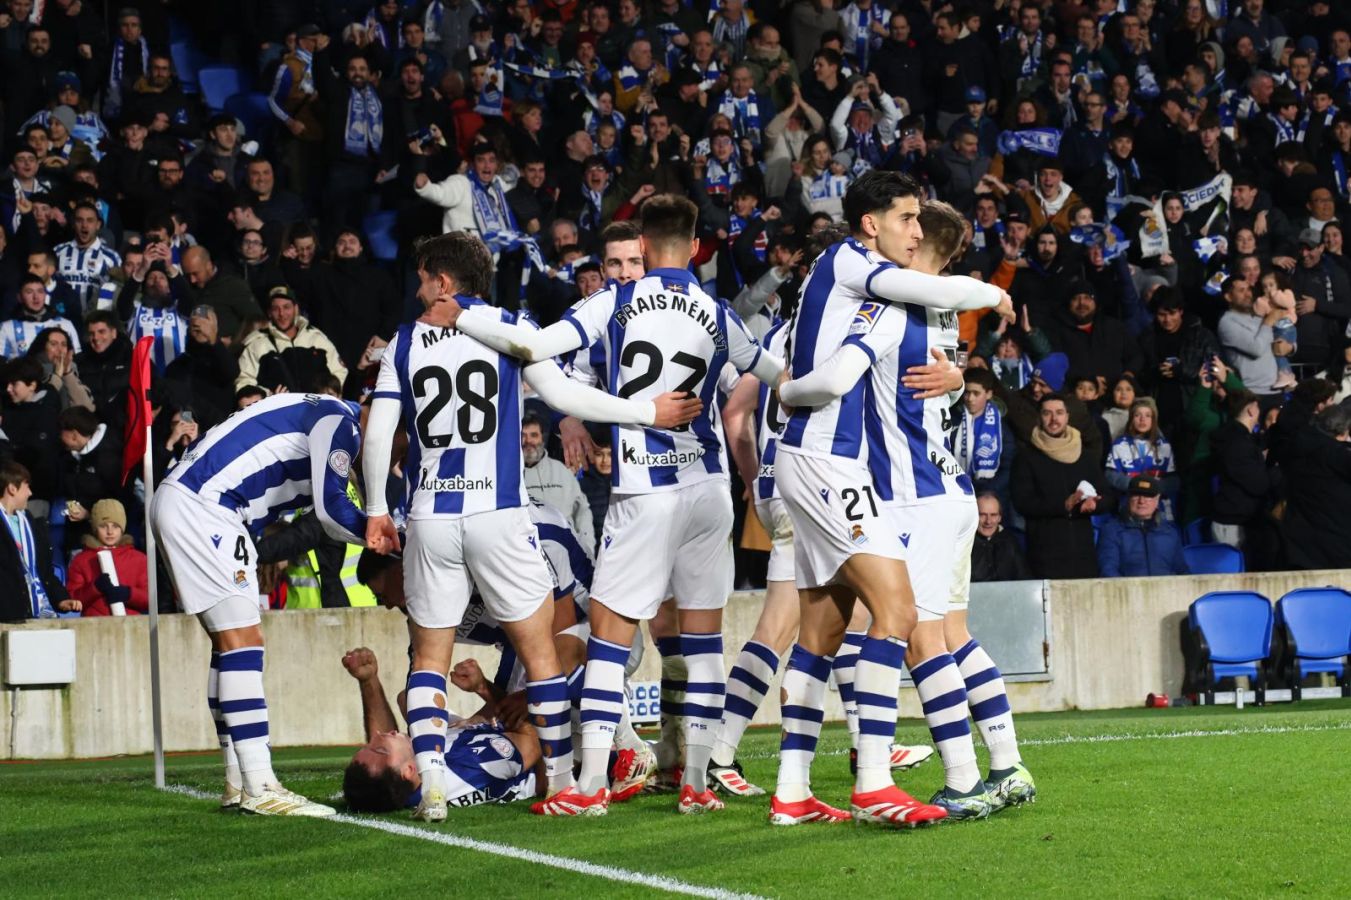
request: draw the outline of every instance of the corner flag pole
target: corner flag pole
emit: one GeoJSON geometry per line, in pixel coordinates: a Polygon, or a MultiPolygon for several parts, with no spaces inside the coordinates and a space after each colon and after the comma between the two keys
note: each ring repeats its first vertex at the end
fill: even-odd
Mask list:
{"type": "Polygon", "coordinates": [[[153,415],[149,395],[151,384],[151,356],[155,340],[147,336],[137,342],[133,354],[127,408],[127,425],[124,435],[124,453],[122,463],[123,483],[135,470],[139,454],[144,488],[145,542],[148,565],[149,625],[153,742],[155,785],[162,790],[165,786],[165,775],[162,728],[157,575],[157,550],[150,515],[154,492],[152,436],[153,415]]]}

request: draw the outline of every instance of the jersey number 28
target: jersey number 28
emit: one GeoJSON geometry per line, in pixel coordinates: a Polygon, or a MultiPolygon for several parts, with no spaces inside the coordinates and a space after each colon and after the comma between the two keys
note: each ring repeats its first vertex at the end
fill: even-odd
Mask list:
{"type": "Polygon", "coordinates": [[[428,448],[443,448],[450,445],[453,432],[431,433],[432,423],[458,393],[460,402],[455,418],[460,440],[466,444],[482,443],[491,439],[497,431],[498,415],[495,403],[499,388],[499,378],[496,367],[483,360],[471,360],[458,368],[454,377],[443,367],[431,366],[419,369],[410,381],[416,399],[431,398],[415,419],[416,430],[421,443],[428,448]],[[473,427],[473,414],[477,410],[482,420],[478,428],[473,427]]]}

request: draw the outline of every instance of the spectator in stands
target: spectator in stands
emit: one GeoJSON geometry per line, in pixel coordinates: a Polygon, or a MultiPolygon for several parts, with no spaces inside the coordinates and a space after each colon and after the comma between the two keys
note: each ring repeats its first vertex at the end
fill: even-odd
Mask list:
{"type": "Polygon", "coordinates": [[[547,422],[534,413],[527,413],[522,420],[521,429],[522,452],[526,487],[531,499],[556,509],[568,518],[578,535],[591,535],[595,532],[590,504],[580,488],[576,477],[564,464],[548,455],[546,446],[547,422]]]}
{"type": "Polygon", "coordinates": [[[33,512],[39,518],[47,518],[47,504],[57,496],[58,486],[56,456],[59,451],[59,418],[62,412],[60,400],[56,392],[47,388],[40,363],[32,357],[22,357],[9,362],[4,369],[6,392],[2,418],[14,458],[30,472],[32,493],[36,498],[33,512]]]}
{"type": "Polygon", "coordinates": [[[1346,514],[1351,498],[1351,413],[1344,404],[1325,408],[1295,438],[1290,451],[1285,483],[1288,501],[1284,521],[1284,544],[1288,563],[1296,569],[1329,569],[1351,567],[1351,533],[1346,514]]]}
{"type": "Polygon", "coordinates": [[[47,377],[44,387],[58,394],[63,409],[79,405],[93,412],[94,402],[87,388],[80,380],[69,339],[65,332],[58,328],[50,328],[39,333],[27,354],[40,362],[47,377]]]}
{"type": "Polygon", "coordinates": [[[1291,361],[1320,368],[1332,361],[1334,350],[1340,348],[1348,320],[1351,316],[1351,280],[1340,267],[1325,260],[1321,229],[1305,228],[1298,236],[1300,264],[1292,275],[1292,286],[1296,299],[1298,349],[1291,361]]]}
{"type": "Polygon", "coordinates": [[[115,499],[103,499],[94,504],[89,516],[91,532],[82,538],[83,549],[72,557],[67,575],[66,585],[71,598],[80,603],[81,617],[111,616],[111,603],[122,603],[128,615],[148,613],[148,563],[146,555],[135,547],[131,535],[126,533],[127,516],[123,504],[115,499]],[[105,572],[100,562],[100,554],[107,552],[115,571],[115,580],[105,572]]]}
{"type": "Polygon", "coordinates": [[[999,498],[995,494],[987,492],[978,494],[977,499],[979,522],[972,548],[971,567],[971,582],[1009,581],[1026,579],[1030,577],[1026,561],[1014,535],[1002,527],[1002,507],[999,498]]]}
{"type": "Polygon", "coordinates": [[[182,386],[184,395],[193,398],[193,411],[201,425],[208,428],[219,422],[235,409],[235,383],[239,374],[239,364],[237,358],[219,338],[217,316],[210,306],[199,306],[192,311],[188,321],[188,338],[184,351],[169,364],[165,376],[170,383],[182,386]]]}
{"type": "Polygon", "coordinates": [[[1124,513],[1108,518],[1101,528],[1097,542],[1097,554],[1100,573],[1103,577],[1132,577],[1187,574],[1189,570],[1182,552],[1182,541],[1178,529],[1159,512],[1162,486],[1154,477],[1140,475],[1129,482],[1127,505],[1124,513]]]}
{"type": "Polygon", "coordinates": [[[273,162],[265,157],[253,157],[246,160],[247,189],[252,192],[254,199],[254,211],[263,222],[285,227],[305,222],[309,216],[300,197],[294,193],[278,187],[273,162]]]}
{"type": "Polygon", "coordinates": [[[94,403],[94,410],[100,421],[109,423],[120,435],[126,414],[126,392],[129,385],[132,347],[127,337],[123,334],[117,314],[111,311],[100,310],[90,314],[86,322],[84,350],[76,355],[75,361],[81,380],[89,390],[94,403]]]}
{"type": "Polygon", "coordinates": [[[71,601],[65,587],[53,570],[51,549],[43,522],[34,520],[28,511],[31,494],[29,471],[21,464],[13,461],[0,462],[0,514],[4,519],[8,539],[0,541],[0,621],[12,622],[35,618],[55,618],[59,612],[79,611],[79,601],[71,601]]]}
{"type": "Polygon", "coordinates": [[[996,386],[994,376],[989,370],[968,368],[964,374],[965,385],[964,406],[952,445],[963,468],[970,476],[977,491],[994,493],[1002,498],[1007,498],[1009,476],[1015,451],[1012,433],[1003,420],[1003,415],[994,400],[996,386]]]}
{"type": "Polygon", "coordinates": [[[597,426],[591,430],[591,447],[588,459],[579,479],[581,490],[586,497],[592,513],[593,531],[593,552],[598,552],[611,492],[612,464],[611,429],[607,426],[597,426]]]}
{"type": "Polygon", "coordinates": [[[1222,292],[1228,308],[1220,319],[1218,336],[1227,358],[1247,389],[1274,404],[1276,397],[1273,385],[1277,377],[1277,366],[1272,350],[1272,326],[1282,315],[1281,310],[1272,307],[1264,297],[1254,297],[1252,287],[1243,277],[1232,275],[1223,282],[1222,292]]]}
{"type": "Polygon", "coordinates": [[[118,496],[121,492],[122,476],[122,435],[114,433],[91,412],[81,407],[73,407],[62,411],[58,421],[60,442],[65,451],[59,463],[58,481],[61,494],[67,501],[66,516],[68,522],[85,522],[98,499],[118,496]]]}
{"type": "Polygon", "coordinates": [[[243,343],[239,359],[239,373],[235,383],[236,389],[255,384],[271,389],[282,387],[290,391],[307,391],[312,389],[319,375],[330,374],[341,383],[346,379],[347,370],[333,344],[325,334],[311,325],[306,317],[300,315],[294,293],[288,286],[273,288],[268,303],[268,326],[249,335],[243,343]]]}
{"type": "Polygon", "coordinates": [[[222,339],[229,343],[240,333],[244,325],[261,315],[261,310],[245,283],[236,276],[220,271],[205,248],[195,247],[183,253],[182,268],[192,289],[190,299],[192,306],[206,305],[215,310],[222,339]]]}
{"type": "Polygon", "coordinates": [[[26,275],[19,280],[19,304],[13,317],[0,324],[0,357],[11,359],[26,354],[39,333],[50,328],[59,328],[66,333],[73,347],[78,351],[80,344],[74,324],[69,320],[56,314],[47,303],[47,296],[42,278],[36,275],[26,275]]]}
{"type": "Polygon", "coordinates": [[[1163,493],[1170,496],[1177,491],[1177,470],[1172,446],[1160,430],[1157,407],[1151,397],[1139,397],[1131,404],[1127,425],[1122,435],[1114,440],[1111,446],[1106,466],[1106,478],[1111,487],[1123,492],[1135,476],[1148,475],[1159,484],[1163,493]]]}
{"type": "Polygon", "coordinates": [[[277,264],[270,256],[269,250],[261,232],[254,229],[246,228],[237,233],[238,246],[233,268],[233,272],[241,278],[248,287],[255,300],[260,306],[270,295],[272,289],[279,286],[284,286],[285,282],[277,264]]]}
{"type": "Polygon", "coordinates": [[[1129,334],[1120,320],[1099,313],[1095,290],[1087,281],[1076,281],[1065,292],[1068,298],[1064,312],[1054,324],[1050,342],[1067,356],[1070,370],[1078,373],[1091,374],[1105,380],[1124,372],[1135,374],[1141,370],[1141,356],[1137,342],[1129,334]]]}
{"type": "Polygon", "coordinates": [[[1102,495],[1108,489],[1095,455],[1087,450],[1080,430],[1072,426],[1065,396],[1050,392],[1040,397],[1037,406],[1039,419],[1028,442],[1015,459],[1012,483],[1013,504],[1026,520],[1029,567],[1035,578],[1068,578],[1097,577],[1098,569],[1093,543],[1092,514],[1110,509],[1110,500],[1102,495]]]}
{"type": "Polygon", "coordinates": [[[1279,419],[1266,430],[1266,445],[1268,464],[1282,466],[1288,465],[1287,453],[1294,439],[1313,418],[1318,413],[1333,403],[1341,401],[1336,397],[1337,388],[1333,383],[1319,378],[1310,378],[1300,383],[1291,393],[1288,400],[1280,409],[1279,419]]]}
{"type": "MultiPolygon", "coordinates": [[[[1278,537],[1263,527],[1272,502],[1275,498],[1280,468],[1267,466],[1266,453],[1256,432],[1261,413],[1256,396],[1245,390],[1229,392],[1225,399],[1229,419],[1209,436],[1212,470],[1218,483],[1211,514],[1211,533],[1214,541],[1227,544],[1255,557],[1272,557],[1270,552],[1263,554],[1261,544],[1271,545],[1278,537]]],[[[1249,565],[1255,570],[1263,566],[1249,565]]]]}
{"type": "Polygon", "coordinates": [[[1151,300],[1154,324],[1142,334],[1139,341],[1142,360],[1139,376],[1143,388],[1154,396],[1159,409],[1159,425],[1166,430],[1173,431],[1180,422],[1187,404],[1197,385],[1196,374],[1209,359],[1220,352],[1219,340],[1201,324],[1199,318],[1187,314],[1181,292],[1175,288],[1160,287],[1151,300]]]}

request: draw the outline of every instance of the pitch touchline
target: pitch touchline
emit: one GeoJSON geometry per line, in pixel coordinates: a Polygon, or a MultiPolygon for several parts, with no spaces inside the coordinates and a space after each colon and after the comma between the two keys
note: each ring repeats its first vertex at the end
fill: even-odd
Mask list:
{"type": "MultiPolygon", "coordinates": [[[[692,884],[671,877],[649,874],[531,850],[500,843],[481,841],[450,833],[432,831],[398,823],[343,814],[338,814],[330,820],[472,851],[485,853],[606,879],[629,885],[640,885],[669,893],[720,900],[763,900],[757,896],[692,884]]],[[[202,800],[218,799],[216,795],[180,785],[168,785],[166,791],[202,800]]]]}
{"type": "MultiPolygon", "coordinates": [[[[1126,733],[1089,735],[1067,735],[1051,738],[1019,740],[1019,746],[1047,746],[1089,743],[1124,742],[1148,740],[1161,740],[1225,736],[1322,732],[1351,730],[1351,723],[1310,726],[1275,726],[1206,730],[1202,729],[1166,732],[1126,733]]],[[[849,752],[849,746],[819,750],[816,756],[839,756],[849,752]]],[[[741,759],[773,759],[778,757],[778,751],[746,754],[741,759]]]]}

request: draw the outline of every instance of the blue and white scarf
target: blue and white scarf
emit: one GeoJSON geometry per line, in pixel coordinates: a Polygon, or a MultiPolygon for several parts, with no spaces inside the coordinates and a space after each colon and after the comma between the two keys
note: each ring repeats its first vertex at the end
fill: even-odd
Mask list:
{"type": "Polygon", "coordinates": [[[619,87],[621,91],[628,92],[640,89],[647,85],[652,73],[652,69],[640,71],[630,63],[624,65],[619,71],[618,75],[619,87]]]}
{"type": "Polygon", "coordinates": [[[854,17],[852,24],[853,40],[849,55],[855,59],[863,72],[868,72],[871,54],[881,48],[881,37],[871,30],[872,23],[877,23],[886,26],[890,12],[875,0],[868,9],[864,9],[853,3],[845,11],[854,17]]]}
{"type": "Polygon", "coordinates": [[[363,23],[372,41],[387,49],[395,49],[404,47],[405,43],[400,22],[396,19],[393,30],[394,47],[390,46],[390,35],[386,33],[385,26],[378,13],[378,7],[373,7],[367,14],[363,23]]]}
{"type": "Polygon", "coordinates": [[[1069,236],[1071,241],[1078,244],[1099,246],[1102,250],[1104,262],[1112,262],[1130,247],[1130,242],[1126,240],[1123,232],[1117,226],[1103,223],[1094,223],[1088,225],[1072,227],[1069,236]]]}
{"type": "Polygon", "coordinates": [[[1020,389],[1030,382],[1034,372],[1034,368],[1029,358],[1025,354],[1014,360],[1004,359],[996,357],[990,360],[991,369],[1002,382],[1006,373],[1012,375],[1015,382],[1014,389],[1020,389]]]}
{"type": "Polygon", "coordinates": [[[1155,98],[1162,92],[1156,76],[1148,62],[1143,59],[1137,64],[1135,76],[1136,87],[1135,94],[1145,98],[1155,98]]]}
{"type": "Polygon", "coordinates": [[[720,15],[716,20],[713,29],[713,37],[715,44],[730,44],[733,50],[732,57],[737,60],[744,56],[744,47],[749,25],[748,18],[743,10],[741,19],[735,23],[720,15]]]}
{"type": "Polygon", "coordinates": [[[26,514],[20,512],[12,518],[9,514],[2,513],[16,547],[29,591],[29,599],[32,618],[56,618],[57,614],[50,601],[37,568],[37,558],[36,545],[30,521],[26,514]]]}
{"type": "Polygon", "coordinates": [[[502,79],[501,72],[491,66],[485,72],[484,85],[480,92],[474,110],[482,116],[503,118],[503,110],[504,96],[500,86],[502,79]]]}
{"type": "Polygon", "coordinates": [[[973,234],[971,245],[975,250],[985,250],[987,246],[992,248],[996,244],[1000,243],[1006,232],[1006,225],[1000,220],[996,220],[995,224],[988,229],[983,228],[973,218],[972,222],[973,234]],[[996,237],[993,245],[987,238],[987,232],[993,232],[996,237]]]}
{"type": "Polygon", "coordinates": [[[1272,123],[1276,133],[1275,146],[1279,146],[1286,142],[1295,141],[1302,143],[1304,139],[1307,120],[1303,121],[1298,125],[1288,122],[1276,113],[1268,113],[1267,117],[1272,123]]]}
{"type": "Polygon", "coordinates": [[[1002,454],[1002,418],[998,407],[992,402],[988,402],[982,415],[976,418],[964,408],[962,421],[959,433],[959,448],[958,457],[969,474],[976,479],[991,479],[997,474],[1002,454]]]}
{"type": "Polygon", "coordinates": [[[1207,263],[1216,255],[1227,256],[1228,242],[1226,237],[1220,235],[1213,237],[1200,237],[1193,240],[1192,245],[1196,256],[1202,263],[1207,263]]]}
{"type": "Polygon", "coordinates": [[[1039,30],[1036,35],[1028,44],[1028,50],[1020,65],[1020,78],[1030,78],[1036,75],[1041,59],[1043,44],[1043,36],[1039,30]]]}
{"type": "Polygon", "coordinates": [[[719,62],[715,59],[711,59],[706,66],[701,68],[699,64],[693,61],[689,62],[689,68],[702,78],[698,89],[705,92],[711,90],[721,77],[722,73],[719,62]]]}
{"type": "Polygon", "coordinates": [[[600,124],[608,121],[613,124],[618,134],[623,134],[626,120],[623,114],[613,109],[609,115],[601,114],[598,110],[592,109],[586,111],[583,115],[584,128],[594,140],[600,124]]]}
{"type": "Polygon", "coordinates": [[[885,146],[876,126],[862,133],[857,132],[850,128],[845,145],[845,149],[852,149],[855,154],[854,174],[858,176],[870,169],[880,167],[885,157],[885,146]]]}
{"type": "Polygon", "coordinates": [[[1340,150],[1334,150],[1331,156],[1335,187],[1339,196],[1344,200],[1351,198],[1351,186],[1348,182],[1348,156],[1340,150]]]}
{"type": "Polygon", "coordinates": [[[552,278],[569,283],[574,282],[576,270],[589,263],[599,263],[600,261],[597,257],[590,255],[578,257],[568,263],[563,263],[554,268],[552,278]]]}
{"type": "Polygon", "coordinates": [[[1060,129],[1047,126],[1002,132],[997,139],[997,150],[1007,156],[1021,149],[1027,149],[1044,156],[1054,157],[1058,155],[1063,135],[1060,129]]]}
{"type": "Polygon", "coordinates": [[[375,90],[369,84],[360,90],[349,86],[349,96],[344,136],[344,150],[354,156],[365,158],[379,154],[383,132],[382,104],[375,90]]]}
{"type": "Polygon", "coordinates": [[[733,133],[737,139],[749,138],[757,147],[760,143],[763,125],[756,93],[753,89],[743,98],[736,98],[730,92],[724,94],[717,111],[727,116],[733,122],[733,133]]]}
{"type": "MultiPolygon", "coordinates": [[[[119,37],[114,40],[112,61],[109,72],[109,81],[104,106],[104,115],[110,119],[115,118],[121,109],[122,90],[124,84],[127,47],[126,42],[119,37]]],[[[148,72],[149,44],[142,37],[139,41],[139,49],[141,60],[141,74],[148,72]]]]}
{"type": "MultiPolygon", "coordinates": [[[[761,211],[756,207],[748,218],[744,218],[735,214],[730,215],[729,219],[727,245],[729,253],[731,253],[736,240],[751,222],[761,218],[761,211]]],[[[763,228],[756,238],[753,248],[753,253],[759,261],[764,262],[767,256],[768,242],[768,236],[763,228]]],[[[732,267],[738,289],[745,285],[745,278],[735,263],[733,256],[732,267]]]]}
{"type": "Polygon", "coordinates": [[[591,189],[584,183],[581,188],[583,196],[586,201],[586,206],[580,218],[579,227],[584,230],[599,234],[603,226],[603,203],[604,189],[597,191],[591,189]]]}
{"type": "Polygon", "coordinates": [[[735,151],[724,164],[715,157],[709,156],[707,160],[707,166],[705,174],[705,190],[711,195],[729,195],[732,188],[742,180],[741,168],[735,151]]]}
{"type": "Polygon", "coordinates": [[[673,22],[663,22],[656,26],[656,33],[660,37],[664,55],[665,65],[668,71],[673,72],[678,68],[683,57],[683,49],[673,42],[674,35],[684,34],[679,25],[673,22]]]}
{"type": "Polygon", "coordinates": [[[808,199],[814,201],[837,200],[842,199],[852,181],[848,176],[835,174],[827,168],[809,181],[806,187],[808,199]]]}
{"type": "Polygon", "coordinates": [[[522,267],[521,290],[522,298],[532,269],[545,270],[543,257],[534,238],[519,230],[514,214],[506,199],[501,179],[496,177],[486,186],[481,183],[475,173],[471,171],[465,175],[471,187],[475,219],[481,238],[495,257],[503,252],[524,248],[527,257],[526,264],[522,267]]]}

